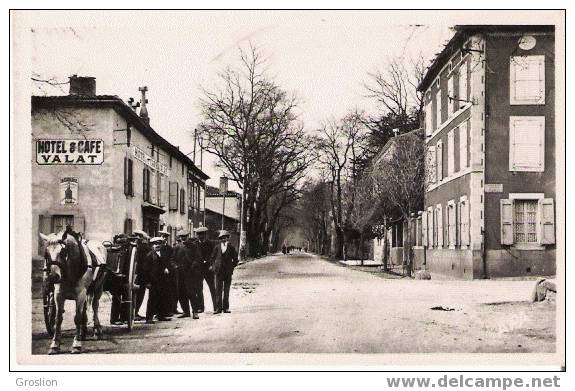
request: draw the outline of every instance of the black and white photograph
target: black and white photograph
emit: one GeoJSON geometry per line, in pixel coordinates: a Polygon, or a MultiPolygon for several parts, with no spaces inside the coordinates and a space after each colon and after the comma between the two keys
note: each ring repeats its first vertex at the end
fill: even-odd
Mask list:
{"type": "Polygon", "coordinates": [[[346,365],[477,365],[538,366],[560,370],[565,364],[565,10],[178,10],[11,10],[13,115],[11,121],[13,236],[11,314],[18,365],[89,366],[96,371],[101,364],[155,365],[221,363],[241,368],[247,364],[346,365]]]}

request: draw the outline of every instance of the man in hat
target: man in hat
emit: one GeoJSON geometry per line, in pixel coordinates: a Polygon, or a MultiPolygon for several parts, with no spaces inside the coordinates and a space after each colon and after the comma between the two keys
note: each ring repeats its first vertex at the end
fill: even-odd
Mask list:
{"type": "Polygon", "coordinates": [[[177,314],[182,314],[177,309],[179,289],[178,287],[179,283],[179,274],[177,264],[173,261],[174,250],[170,243],[170,234],[167,230],[163,229],[157,232],[164,239],[164,243],[162,247],[162,252],[164,252],[169,261],[169,269],[170,273],[168,279],[169,280],[168,287],[168,293],[165,298],[170,315],[177,314]]]}
{"type": "Polygon", "coordinates": [[[146,256],[151,249],[149,242],[150,238],[147,233],[141,230],[134,230],[132,234],[138,238],[137,245],[137,258],[138,260],[136,268],[136,283],[139,287],[136,293],[135,300],[135,320],[139,321],[146,319],[140,315],[139,312],[145,296],[146,287],[149,282],[145,272],[146,268],[145,264],[146,256]]]}
{"type": "Polygon", "coordinates": [[[200,258],[202,279],[201,278],[197,293],[198,310],[200,313],[205,310],[203,292],[203,280],[205,280],[209,289],[213,306],[212,308],[215,313],[216,307],[216,303],[215,276],[213,270],[211,270],[210,265],[211,257],[214,247],[213,243],[207,239],[208,227],[199,227],[195,229],[198,239],[197,246],[198,250],[198,254],[200,258]]]}
{"type": "Polygon", "coordinates": [[[149,294],[146,315],[146,323],[153,323],[153,318],[156,314],[159,321],[166,321],[170,320],[168,316],[169,309],[167,306],[167,301],[162,299],[167,295],[167,289],[169,270],[169,259],[161,250],[164,243],[164,239],[160,237],[155,237],[150,240],[153,249],[147,255],[145,259],[145,277],[148,282],[147,287],[149,290],[149,294]]]}
{"type": "Polygon", "coordinates": [[[189,239],[189,235],[187,231],[183,231],[178,234],[178,242],[174,249],[174,260],[177,266],[179,276],[178,280],[179,300],[183,313],[178,317],[183,318],[190,317],[190,301],[192,309],[193,319],[199,319],[196,295],[197,286],[201,283],[202,274],[201,273],[201,265],[199,262],[199,257],[197,248],[191,239],[189,239]]]}
{"type": "Polygon", "coordinates": [[[216,296],[216,308],[214,313],[218,314],[222,312],[226,313],[230,313],[229,306],[229,295],[233,272],[238,263],[237,251],[229,241],[230,235],[228,231],[222,229],[218,237],[221,243],[214,248],[211,259],[211,265],[215,274],[216,296]]]}

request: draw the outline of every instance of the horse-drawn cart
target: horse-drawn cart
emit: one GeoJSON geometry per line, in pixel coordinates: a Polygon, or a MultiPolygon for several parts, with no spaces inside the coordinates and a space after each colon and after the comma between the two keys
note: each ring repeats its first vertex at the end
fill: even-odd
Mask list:
{"type": "MultiPolygon", "coordinates": [[[[107,256],[106,263],[98,266],[97,278],[105,278],[103,289],[112,295],[112,302],[111,317],[112,321],[116,320],[127,325],[128,330],[132,330],[135,314],[136,298],[139,287],[136,282],[138,267],[138,258],[144,251],[140,236],[116,235],[112,241],[106,241],[102,243],[107,250],[107,256]]],[[[46,328],[49,335],[53,337],[56,318],[56,309],[54,293],[54,285],[49,282],[48,276],[49,270],[45,265],[43,280],[43,309],[46,328]]],[[[84,319],[86,319],[86,305],[84,311],[84,319]]]]}

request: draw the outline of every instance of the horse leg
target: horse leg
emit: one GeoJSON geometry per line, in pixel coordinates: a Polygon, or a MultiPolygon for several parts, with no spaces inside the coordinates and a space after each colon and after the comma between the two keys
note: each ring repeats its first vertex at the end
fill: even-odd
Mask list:
{"type": "Polygon", "coordinates": [[[63,318],[65,299],[60,284],[54,284],[54,299],[56,310],[54,334],[48,353],[49,354],[56,354],[60,353],[61,335],[61,326],[63,318]]]}
{"type": "Polygon", "coordinates": [[[87,306],[89,299],[89,297],[84,304],[82,315],[82,321],[80,337],[81,342],[86,340],[87,330],[88,329],[87,324],[88,320],[87,319],[87,306]]]}
{"type": "Polygon", "coordinates": [[[102,338],[102,327],[99,320],[98,313],[99,305],[99,301],[103,292],[103,277],[101,281],[94,288],[94,292],[92,298],[93,322],[94,333],[94,337],[98,340],[102,338]]]}
{"type": "Polygon", "coordinates": [[[86,302],[86,289],[82,289],[76,296],[76,311],[75,315],[74,320],[76,327],[76,332],[71,351],[72,354],[81,353],[82,349],[81,331],[83,324],[84,310],[86,302]]]}

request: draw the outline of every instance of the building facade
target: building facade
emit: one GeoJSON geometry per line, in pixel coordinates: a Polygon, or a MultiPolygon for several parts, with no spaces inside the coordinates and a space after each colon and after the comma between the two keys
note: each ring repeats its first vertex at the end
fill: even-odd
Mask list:
{"type": "MultiPolygon", "coordinates": [[[[197,168],[189,158],[150,127],[145,94],[147,89],[143,86],[139,115],[136,111],[136,105],[129,105],[116,96],[96,95],[94,78],[72,76],[70,80],[70,94],[66,96],[32,96],[32,199],[33,229],[35,233],[59,232],[69,225],[90,239],[102,241],[111,239],[113,235],[141,229],[154,237],[160,229],[168,230],[174,240],[178,231],[192,229],[203,223],[202,197],[207,175],[197,168]]],[[[43,250],[36,239],[33,244],[33,256],[43,250]]]]}
{"type": "Polygon", "coordinates": [[[423,241],[427,248],[426,257],[427,267],[430,271],[465,279],[531,275],[553,275],[555,271],[555,185],[554,26],[457,26],[453,37],[432,63],[419,87],[425,98],[426,167],[427,185],[422,222],[423,241]]]}

